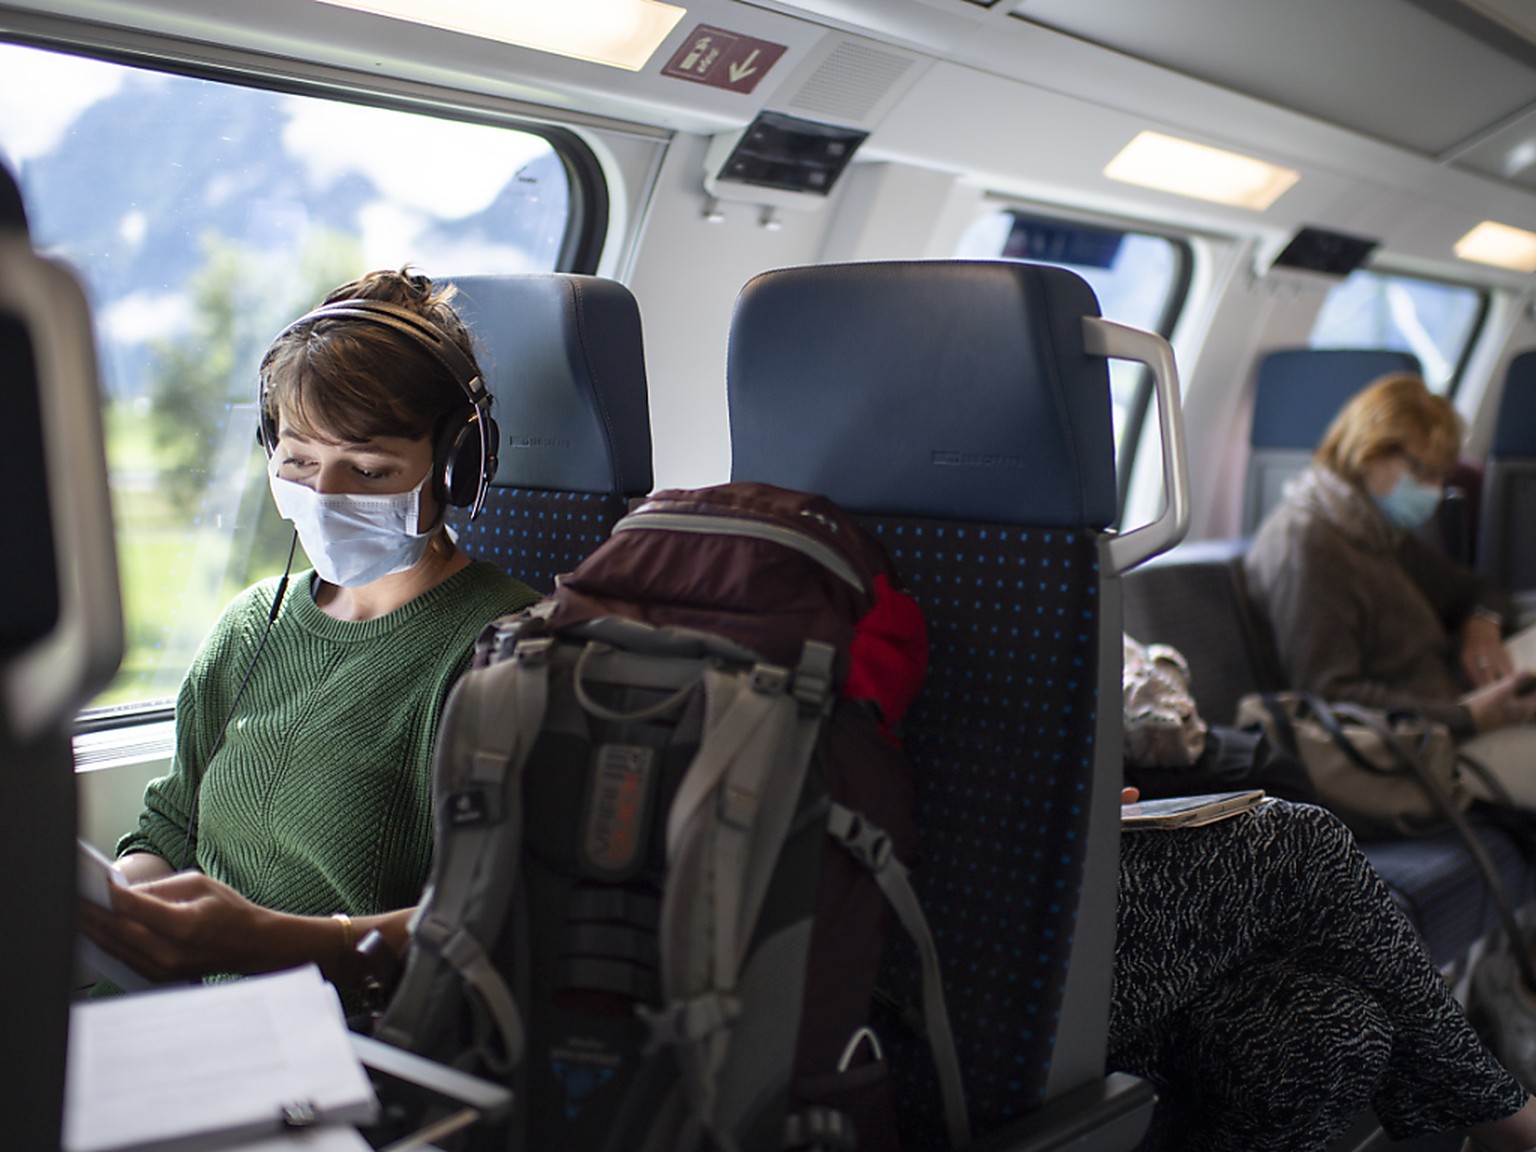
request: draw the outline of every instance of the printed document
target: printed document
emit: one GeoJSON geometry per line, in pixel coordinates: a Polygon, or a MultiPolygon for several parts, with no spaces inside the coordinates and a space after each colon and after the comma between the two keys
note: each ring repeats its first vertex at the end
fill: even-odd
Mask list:
{"type": "Polygon", "coordinates": [[[292,1124],[342,1125],[372,1122],[379,1108],[374,1090],[351,1046],[340,1002],[334,990],[312,965],[284,972],[207,985],[202,984],[74,1003],[70,1014],[63,1144],[66,1152],[138,1152],[149,1149],[227,1149],[292,1124]]]}

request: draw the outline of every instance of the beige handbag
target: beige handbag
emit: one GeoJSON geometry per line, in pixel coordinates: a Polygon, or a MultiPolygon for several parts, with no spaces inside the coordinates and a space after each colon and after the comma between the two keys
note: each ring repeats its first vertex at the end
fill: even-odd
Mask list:
{"type": "Polygon", "coordinates": [[[1352,704],[1328,703],[1308,693],[1247,694],[1239,702],[1237,725],[1261,724],[1272,741],[1301,760],[1323,806],[1335,812],[1362,840],[1421,835],[1448,827],[1473,799],[1461,776],[1454,741],[1448,728],[1412,711],[1384,712],[1352,704]]]}
{"type": "Polygon", "coordinates": [[[1123,634],[1123,669],[1124,757],[1138,767],[1186,767],[1196,763],[1204,749],[1208,727],[1199,714],[1190,689],[1190,672],[1184,657],[1175,648],[1162,644],[1145,645],[1123,634]]]}

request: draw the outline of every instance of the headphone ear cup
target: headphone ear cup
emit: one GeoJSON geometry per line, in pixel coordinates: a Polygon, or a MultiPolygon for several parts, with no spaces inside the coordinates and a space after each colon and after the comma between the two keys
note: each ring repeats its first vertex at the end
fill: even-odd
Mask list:
{"type": "Polygon", "coordinates": [[[258,420],[257,437],[268,458],[274,454],[278,438],[276,423],[262,405],[258,414],[258,420]]]}
{"type": "MultiPolygon", "coordinates": [[[[451,421],[437,441],[435,482],[438,498],[451,507],[469,507],[473,505],[481,487],[484,468],[479,427],[475,419],[466,418],[451,421]]],[[[491,441],[495,445],[497,432],[495,422],[490,421],[491,441]]],[[[484,482],[489,483],[490,476],[484,476],[484,482]]]]}

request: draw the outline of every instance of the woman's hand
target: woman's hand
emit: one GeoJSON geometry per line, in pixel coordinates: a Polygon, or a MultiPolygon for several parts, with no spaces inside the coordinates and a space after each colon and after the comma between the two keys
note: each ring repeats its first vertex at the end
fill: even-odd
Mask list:
{"type": "Polygon", "coordinates": [[[288,967],[274,921],[285,918],[254,905],[232,889],[198,872],[189,871],[130,887],[113,885],[111,911],[82,900],[78,906],[81,929],[97,944],[153,980],[186,980],[218,973],[252,973],[288,967]]]}
{"type": "Polygon", "coordinates": [[[297,916],[257,906],[230,887],[194,870],[131,886],[111,886],[111,911],[81,899],[78,903],[79,927],[98,945],[153,981],[187,980],[224,973],[254,974],[316,963],[327,978],[340,985],[356,984],[363,975],[361,959],[353,946],[373,930],[379,931],[398,956],[405,953],[412,907],[357,918],[344,927],[333,917],[297,916]]]}
{"type": "Polygon", "coordinates": [[[1536,715],[1536,691],[1519,691],[1530,683],[1526,673],[1507,675],[1463,697],[1461,702],[1470,710],[1476,730],[1482,732],[1530,720],[1536,715]]]}
{"type": "Polygon", "coordinates": [[[1476,688],[1482,688],[1511,675],[1514,671],[1502,638],[1500,625],[1493,620],[1473,615],[1463,624],[1460,654],[1463,669],[1470,683],[1476,688]]]}

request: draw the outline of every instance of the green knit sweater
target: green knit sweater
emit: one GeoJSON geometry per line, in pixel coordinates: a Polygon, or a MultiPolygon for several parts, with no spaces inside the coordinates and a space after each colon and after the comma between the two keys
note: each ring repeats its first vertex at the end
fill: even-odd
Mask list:
{"type": "Polygon", "coordinates": [[[208,760],[266,625],[277,581],[259,583],[232,602],[200,650],[181,687],[176,710],[176,750],[170,773],[148,784],[138,830],[120,839],[117,852],[150,851],[181,868],[196,780],[202,778],[193,848],[196,866],[263,907],[303,915],[368,915],[413,905],[426,882],[431,852],[431,750],[448,690],[469,665],[474,638],[489,620],[533,603],[537,594],[487,562],[476,562],[394,612],[365,622],[338,621],[322,612],[312,600],[313,573],[297,573],[216,753],[208,760]]]}

